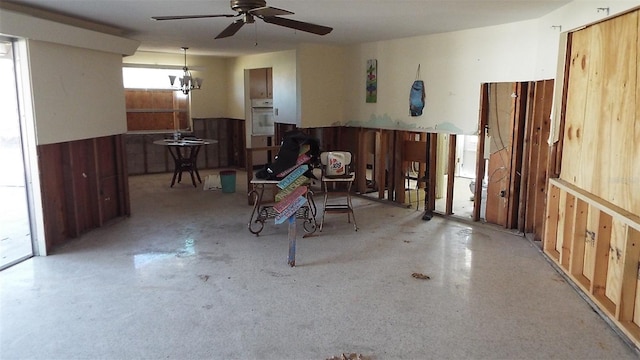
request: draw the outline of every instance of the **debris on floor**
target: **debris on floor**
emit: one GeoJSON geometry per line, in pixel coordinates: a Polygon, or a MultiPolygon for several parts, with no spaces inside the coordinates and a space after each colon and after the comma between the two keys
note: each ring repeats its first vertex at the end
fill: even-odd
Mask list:
{"type": "Polygon", "coordinates": [[[351,353],[347,355],[343,353],[339,356],[334,356],[326,360],[371,360],[373,359],[369,356],[365,356],[361,354],[351,353]]]}
{"type": "Polygon", "coordinates": [[[205,180],[203,186],[203,190],[218,190],[222,189],[220,174],[216,174],[206,175],[205,180]]]}
{"type": "Polygon", "coordinates": [[[412,273],[412,277],[413,277],[417,279],[425,280],[429,280],[430,278],[429,276],[421,273],[412,273]]]}

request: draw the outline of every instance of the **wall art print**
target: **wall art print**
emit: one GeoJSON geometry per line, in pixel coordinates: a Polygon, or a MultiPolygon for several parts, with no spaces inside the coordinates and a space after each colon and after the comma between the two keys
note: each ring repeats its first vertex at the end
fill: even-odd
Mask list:
{"type": "Polygon", "coordinates": [[[366,103],[377,103],[377,59],[371,59],[367,61],[367,68],[366,73],[367,71],[366,86],[366,103]]]}

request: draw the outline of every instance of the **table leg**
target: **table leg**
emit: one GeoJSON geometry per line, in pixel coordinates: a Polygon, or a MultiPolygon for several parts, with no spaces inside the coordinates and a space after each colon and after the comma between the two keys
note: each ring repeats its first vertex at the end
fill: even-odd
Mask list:
{"type": "MultiPolygon", "coordinates": [[[[174,161],[174,172],[171,183],[170,187],[173,187],[175,183],[176,179],[176,178],[180,172],[180,169],[178,155],[175,154],[173,149],[170,146],[166,148],[174,161]]],[[[178,149],[174,151],[178,152],[178,149]]]]}
{"type": "MultiPolygon", "coordinates": [[[[197,157],[200,151],[201,147],[202,146],[196,146],[192,148],[191,157],[191,163],[192,169],[195,174],[196,175],[199,182],[202,183],[202,181],[198,171],[197,162],[197,157]]],[[[193,179],[193,175],[192,173],[192,177],[193,179]]]]}
{"type": "Polygon", "coordinates": [[[260,208],[264,191],[264,185],[260,184],[253,187],[252,191],[249,194],[249,196],[253,196],[254,200],[254,205],[251,216],[249,221],[248,226],[249,231],[257,236],[262,230],[264,226],[264,220],[260,216],[260,208]],[[253,223],[259,223],[260,227],[256,229],[252,228],[253,223]]]}

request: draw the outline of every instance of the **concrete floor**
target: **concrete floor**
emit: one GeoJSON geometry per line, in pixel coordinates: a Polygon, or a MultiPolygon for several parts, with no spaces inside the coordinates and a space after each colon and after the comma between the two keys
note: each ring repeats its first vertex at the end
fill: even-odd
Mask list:
{"type": "Polygon", "coordinates": [[[634,359],[638,356],[545,261],[537,247],[525,238],[480,225],[472,225],[438,217],[428,222],[421,221],[421,212],[358,198],[353,201],[360,230],[355,233],[343,214],[328,214],[323,232],[297,241],[296,268],[286,264],[288,244],[286,225],[267,224],[258,238],[245,229],[250,212],[240,174],[236,194],[194,189],[188,182],[169,188],[170,174],[131,177],[132,217],[88,233],[47,257],[37,257],[2,271],[0,278],[0,359],[325,359],[345,353],[360,353],[373,359],[634,359]],[[431,280],[414,279],[411,273],[427,274],[431,280]]]}

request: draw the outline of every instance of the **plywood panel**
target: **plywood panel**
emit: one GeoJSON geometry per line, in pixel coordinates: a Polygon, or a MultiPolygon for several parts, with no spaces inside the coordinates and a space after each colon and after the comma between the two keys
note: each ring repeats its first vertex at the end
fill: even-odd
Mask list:
{"type": "Polygon", "coordinates": [[[152,108],[152,101],[151,97],[146,95],[147,92],[144,90],[126,90],[125,93],[126,109],[139,109],[152,108]]]}
{"type": "Polygon", "coordinates": [[[45,237],[47,244],[47,250],[51,250],[51,248],[63,243],[66,238],[70,237],[68,226],[65,215],[68,212],[64,194],[64,169],[68,170],[68,167],[63,167],[63,160],[62,147],[58,144],[47,144],[38,146],[38,157],[40,173],[41,189],[42,193],[47,195],[42,198],[43,214],[45,221],[45,237]]]}
{"type": "Polygon", "coordinates": [[[567,93],[566,118],[561,178],[632,213],[640,213],[640,173],[637,165],[640,159],[640,112],[638,108],[638,51],[640,40],[637,10],[572,33],[567,93]]]}
{"type": "Polygon", "coordinates": [[[603,168],[609,176],[604,176],[600,184],[600,189],[594,192],[605,199],[625,209],[632,210],[633,196],[640,196],[638,192],[640,185],[633,186],[632,178],[633,174],[633,163],[634,153],[629,151],[634,145],[634,132],[629,130],[640,124],[636,116],[636,106],[638,54],[637,42],[628,41],[620,42],[619,38],[632,39],[638,36],[638,12],[613,19],[602,24],[606,61],[603,72],[608,84],[606,90],[602,92],[604,105],[601,112],[601,119],[610,125],[609,135],[601,132],[602,142],[601,148],[608,150],[602,152],[602,160],[603,168]],[[619,84],[613,87],[609,84],[619,84]]]}
{"type": "MultiPolygon", "coordinates": [[[[630,181],[631,194],[632,200],[631,209],[635,214],[640,213],[640,166],[637,165],[640,164],[640,91],[636,90],[634,123],[633,132],[628,128],[629,132],[633,137],[629,151],[634,156],[631,160],[635,166],[632,166],[632,173],[630,181]]],[[[640,15],[639,13],[636,40],[636,57],[640,63],[640,15]]],[[[635,88],[637,89],[640,85],[640,69],[636,66],[636,79],[635,88]]]]}
{"type": "MultiPolygon", "coordinates": [[[[174,130],[174,113],[134,113],[128,112],[127,117],[128,131],[136,131],[153,129],[156,130],[174,130]]],[[[183,118],[182,123],[186,122],[183,118]]]]}
{"type": "Polygon", "coordinates": [[[568,65],[568,82],[565,124],[565,134],[562,153],[562,159],[571,159],[571,161],[562,161],[561,178],[579,186],[582,180],[578,178],[580,169],[580,162],[575,160],[581,158],[583,127],[585,120],[586,103],[589,86],[588,72],[590,61],[591,28],[589,27],[581,31],[570,34],[572,46],[570,52],[570,61],[568,65]]]}
{"type": "Polygon", "coordinates": [[[98,174],[100,178],[115,176],[117,173],[116,151],[113,137],[101,137],[95,139],[97,151],[96,154],[98,169],[98,174]]]}
{"type": "Polygon", "coordinates": [[[117,135],[56,144],[38,145],[38,152],[42,191],[46,195],[43,199],[43,211],[46,245],[48,250],[63,244],[72,238],[102,225],[105,221],[120,215],[129,214],[128,201],[128,188],[124,185],[126,181],[122,154],[120,149],[121,145],[117,135]]]}
{"type": "Polygon", "coordinates": [[[173,92],[165,91],[160,91],[158,90],[156,91],[149,92],[151,96],[152,102],[152,108],[157,109],[174,109],[174,103],[173,92]]]}
{"type": "MultiPolygon", "coordinates": [[[[636,277],[635,281],[636,289],[634,293],[635,297],[634,304],[633,323],[640,326],[640,276],[638,273],[638,266],[636,261],[635,263],[631,263],[635,265],[636,273],[635,271],[636,277]]],[[[629,229],[629,235],[635,243],[640,245],[640,231],[633,229],[629,229]]]]}
{"type": "Polygon", "coordinates": [[[606,122],[600,121],[601,117],[600,110],[603,105],[602,96],[603,87],[606,83],[602,73],[602,68],[604,61],[602,50],[602,29],[596,26],[590,28],[589,27],[591,36],[589,66],[587,70],[587,74],[589,82],[587,89],[586,102],[583,116],[584,120],[582,131],[582,146],[578,163],[580,164],[576,185],[584,189],[594,189],[599,187],[600,180],[600,176],[596,176],[595,169],[602,169],[601,159],[598,155],[602,149],[599,149],[599,131],[606,131],[608,134],[608,126],[606,126],[606,122]]]}
{"type": "Polygon", "coordinates": [[[490,155],[488,167],[489,181],[488,180],[486,203],[486,221],[494,224],[505,225],[507,216],[506,190],[509,183],[509,154],[506,148],[498,151],[490,155]]]}

